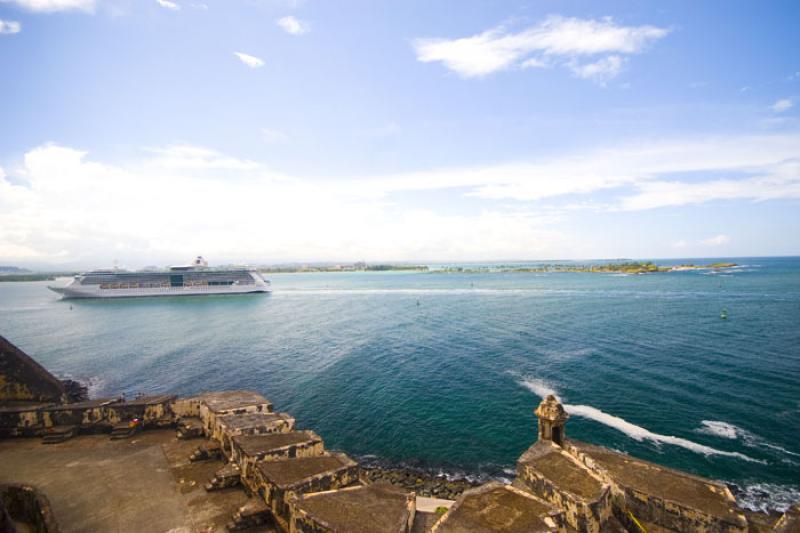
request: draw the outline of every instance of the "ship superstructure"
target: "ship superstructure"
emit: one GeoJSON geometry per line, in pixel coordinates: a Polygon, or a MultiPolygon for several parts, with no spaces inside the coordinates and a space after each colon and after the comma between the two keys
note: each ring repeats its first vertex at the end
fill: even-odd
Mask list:
{"type": "Polygon", "coordinates": [[[65,298],[101,298],[222,294],[263,293],[271,291],[270,284],[255,269],[245,268],[210,268],[202,257],[198,256],[190,265],[174,266],[166,270],[130,271],[116,269],[90,271],[76,276],[68,285],[62,287],[50,286],[51,290],[60,294],[65,298]]]}

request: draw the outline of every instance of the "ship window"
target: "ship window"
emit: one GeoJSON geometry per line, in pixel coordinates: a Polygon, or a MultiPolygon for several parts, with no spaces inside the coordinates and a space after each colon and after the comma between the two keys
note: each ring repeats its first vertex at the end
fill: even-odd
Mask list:
{"type": "Polygon", "coordinates": [[[183,275],[170,275],[170,285],[173,287],[182,287],[183,285],[183,275]]]}

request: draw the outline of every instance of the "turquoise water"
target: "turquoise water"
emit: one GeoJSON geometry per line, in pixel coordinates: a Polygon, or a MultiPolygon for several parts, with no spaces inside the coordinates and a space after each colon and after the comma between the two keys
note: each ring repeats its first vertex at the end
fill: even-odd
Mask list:
{"type": "Polygon", "coordinates": [[[0,283],[0,332],[58,374],[89,381],[94,395],[170,392],[189,394],[211,389],[248,388],[262,392],[281,409],[294,413],[300,425],[317,429],[330,447],[394,462],[480,475],[507,476],[519,454],[536,439],[534,409],[543,393],[556,392],[572,413],[567,435],[735,484],[743,504],[779,508],[800,496],[800,258],[738,259],[740,267],[725,273],[698,271],[635,276],[577,273],[525,274],[339,273],[273,275],[273,295],[138,299],[107,301],[62,301],[42,283],[0,283]],[[721,308],[728,308],[729,320],[720,320],[721,308]]]}

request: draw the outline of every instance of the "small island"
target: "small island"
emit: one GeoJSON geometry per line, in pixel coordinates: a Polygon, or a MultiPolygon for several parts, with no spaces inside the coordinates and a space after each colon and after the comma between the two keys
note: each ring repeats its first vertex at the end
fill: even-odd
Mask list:
{"type": "Polygon", "coordinates": [[[431,270],[435,273],[541,273],[564,272],[600,273],[623,274],[641,274],[695,270],[704,270],[709,269],[714,270],[730,268],[738,266],[736,263],[724,262],[713,263],[704,265],[684,264],[673,266],[662,266],[649,261],[641,262],[629,261],[625,262],[594,264],[555,264],[529,265],[509,265],[470,267],[454,266],[431,270]]]}

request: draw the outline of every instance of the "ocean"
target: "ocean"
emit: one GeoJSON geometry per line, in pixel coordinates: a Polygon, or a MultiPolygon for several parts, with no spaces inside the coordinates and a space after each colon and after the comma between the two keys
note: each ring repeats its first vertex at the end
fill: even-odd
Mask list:
{"type": "MultiPolygon", "coordinates": [[[[171,392],[186,395],[208,390],[246,388],[262,392],[280,410],[294,414],[300,427],[313,428],[329,446],[362,458],[481,478],[512,477],[515,460],[536,438],[535,408],[543,395],[556,393],[570,413],[566,436],[610,447],[652,461],[730,483],[741,504],[754,509],[781,509],[800,498],[800,258],[724,258],[741,266],[725,271],[689,271],[630,276],[586,273],[503,273],[453,274],[406,272],[272,274],[273,294],[113,300],[62,300],[46,288],[47,282],[0,283],[0,333],[58,375],[88,382],[93,397],[171,392]]],[[[687,260],[657,262],[676,265],[687,260]]]]}

